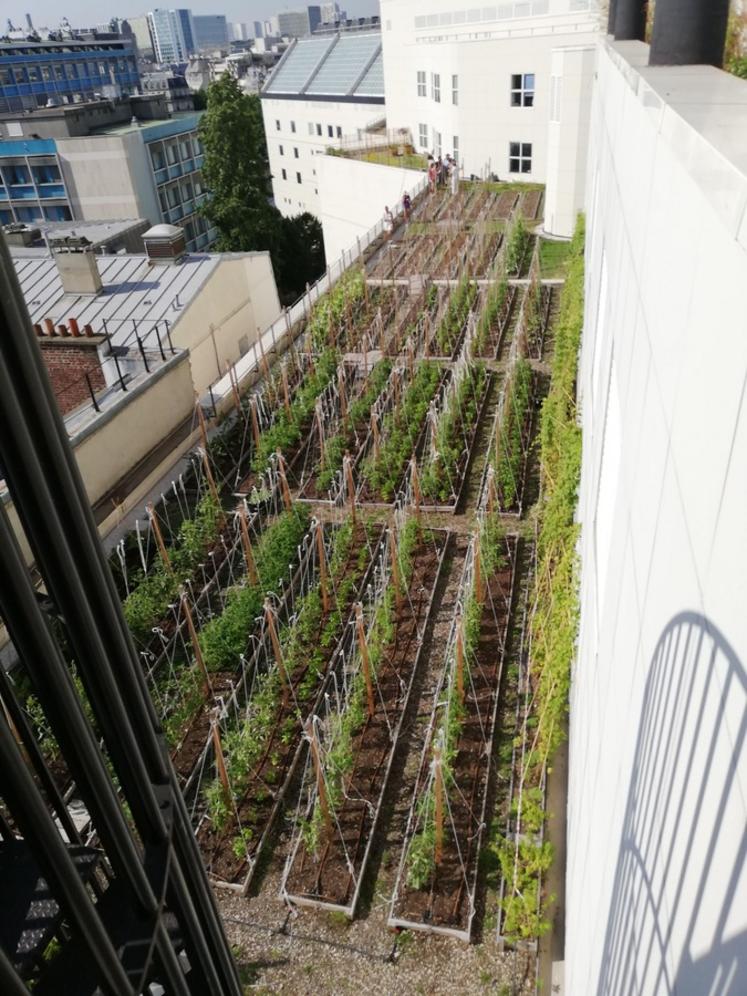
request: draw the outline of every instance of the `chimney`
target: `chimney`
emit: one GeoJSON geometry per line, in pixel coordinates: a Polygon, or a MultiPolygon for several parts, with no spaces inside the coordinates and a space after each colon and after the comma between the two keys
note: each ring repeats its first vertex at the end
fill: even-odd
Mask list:
{"type": "Polygon", "coordinates": [[[649,59],[649,65],[712,65],[718,67],[722,65],[729,18],[729,0],[657,0],[655,8],[649,59]]]}
{"type": "Polygon", "coordinates": [[[50,240],[62,285],[64,292],[77,295],[98,295],[102,289],[102,283],[95,256],[88,239],[68,237],[63,240],[50,240]]]}
{"type": "Polygon", "coordinates": [[[180,227],[167,224],[159,224],[146,231],[142,236],[146,254],[151,264],[159,263],[176,264],[186,253],[186,245],[184,229],[180,227]]]}

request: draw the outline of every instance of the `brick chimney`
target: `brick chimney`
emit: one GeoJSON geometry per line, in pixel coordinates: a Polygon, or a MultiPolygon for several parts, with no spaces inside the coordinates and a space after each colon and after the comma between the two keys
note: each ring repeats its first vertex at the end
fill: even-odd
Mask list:
{"type": "Polygon", "coordinates": [[[77,295],[89,295],[94,296],[100,293],[103,287],[95,255],[91,248],[91,243],[87,239],[70,237],[63,240],[50,240],[64,292],[77,295]]]}

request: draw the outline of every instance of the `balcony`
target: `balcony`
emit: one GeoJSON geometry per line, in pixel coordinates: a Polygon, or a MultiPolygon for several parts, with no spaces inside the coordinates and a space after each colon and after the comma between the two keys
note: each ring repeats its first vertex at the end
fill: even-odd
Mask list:
{"type": "Polygon", "coordinates": [[[38,183],[39,199],[52,198],[66,198],[66,190],[63,182],[58,182],[38,183]]]}
{"type": "Polygon", "coordinates": [[[30,184],[13,184],[9,185],[10,200],[37,200],[37,194],[36,189],[33,184],[29,183],[30,184]]]}

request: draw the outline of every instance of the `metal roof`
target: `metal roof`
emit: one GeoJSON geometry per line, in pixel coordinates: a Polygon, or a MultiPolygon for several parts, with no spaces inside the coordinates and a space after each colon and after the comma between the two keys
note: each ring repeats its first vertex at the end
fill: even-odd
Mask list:
{"type": "Polygon", "coordinates": [[[32,323],[41,323],[48,317],[58,325],[74,316],[81,328],[88,323],[96,335],[108,332],[114,345],[135,344],[135,324],[140,338],[149,349],[158,349],[155,325],[167,321],[172,327],[219,265],[221,256],[207,255],[187,255],[177,264],[154,264],[144,255],[95,256],[103,286],[102,292],[95,296],[64,293],[55,257],[31,258],[14,255],[13,260],[32,323]]]}
{"type": "Polygon", "coordinates": [[[381,35],[379,31],[358,33],[344,33],[298,40],[287,52],[263,89],[263,95],[271,97],[345,98],[352,101],[357,97],[384,100],[384,83],[381,35]]]}

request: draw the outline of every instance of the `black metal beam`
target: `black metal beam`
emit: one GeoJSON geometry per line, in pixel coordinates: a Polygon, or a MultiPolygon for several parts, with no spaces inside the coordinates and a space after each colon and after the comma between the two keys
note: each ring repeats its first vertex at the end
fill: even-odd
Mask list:
{"type": "MultiPolygon", "coordinates": [[[[614,25],[613,32],[616,40],[644,40],[647,15],[647,0],[614,0],[614,25]]],[[[610,8],[610,16],[612,19],[613,9],[613,4],[610,8]]]]}
{"type": "Polygon", "coordinates": [[[729,0],[656,0],[649,61],[651,65],[692,65],[703,64],[722,67],[729,12],[729,0]]]}
{"type": "MultiPolygon", "coordinates": [[[[39,569],[51,595],[65,621],[71,649],[99,729],[133,817],[137,833],[146,850],[162,846],[169,871],[168,905],[178,920],[194,975],[204,980],[203,990],[217,996],[239,996],[240,984],[186,810],[108,566],[103,555],[90,506],[45,369],[4,240],[0,239],[0,448],[6,480],[39,569]]],[[[158,926],[158,962],[174,962],[162,925],[158,926]]]]}

